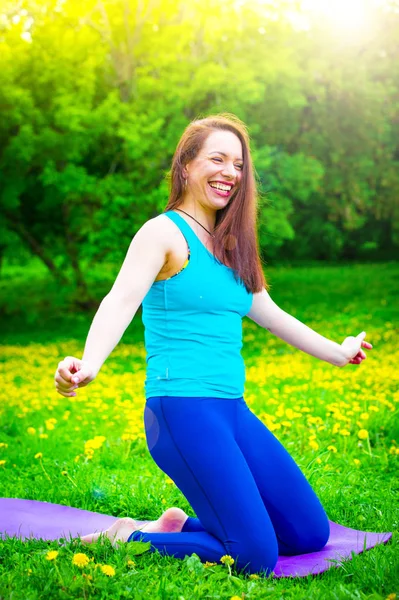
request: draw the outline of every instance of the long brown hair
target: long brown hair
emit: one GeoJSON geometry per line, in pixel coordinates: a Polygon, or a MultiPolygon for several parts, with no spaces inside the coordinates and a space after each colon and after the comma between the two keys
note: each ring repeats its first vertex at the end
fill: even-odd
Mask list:
{"type": "Polygon", "coordinates": [[[217,211],[214,233],[214,254],[223,263],[228,263],[234,271],[236,279],[241,278],[247,290],[253,293],[260,292],[263,288],[269,289],[262,268],[256,224],[258,205],[258,194],[250,149],[249,136],[245,124],[234,115],[227,112],[192,121],[186,128],[176,148],[168,178],[170,193],[164,212],[178,208],[183,201],[184,187],[183,168],[191,161],[196,158],[209,134],[215,130],[226,130],[235,134],[241,141],[243,152],[243,167],[240,185],[233,195],[226,207],[217,211]]]}

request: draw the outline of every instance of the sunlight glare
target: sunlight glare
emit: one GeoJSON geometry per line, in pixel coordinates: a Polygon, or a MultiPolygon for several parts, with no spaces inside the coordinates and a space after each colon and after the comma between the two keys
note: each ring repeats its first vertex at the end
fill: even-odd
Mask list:
{"type": "Polygon", "coordinates": [[[367,20],[367,4],[366,0],[335,0],[332,2],[329,0],[301,0],[301,8],[306,11],[318,12],[320,14],[329,18],[332,24],[342,29],[350,30],[363,28],[367,20]]]}

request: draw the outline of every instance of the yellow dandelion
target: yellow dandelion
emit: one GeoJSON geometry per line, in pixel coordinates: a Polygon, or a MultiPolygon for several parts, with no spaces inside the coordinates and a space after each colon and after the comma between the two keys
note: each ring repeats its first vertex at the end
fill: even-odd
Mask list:
{"type": "Polygon", "coordinates": [[[360,466],[361,462],[359,459],[355,458],[354,457],[353,461],[356,466],[360,466]]]}
{"type": "Polygon", "coordinates": [[[255,574],[251,574],[249,577],[249,579],[258,579],[260,578],[259,575],[255,574]]]}
{"type": "Polygon", "coordinates": [[[40,433],[39,436],[40,439],[48,439],[48,434],[44,433],[40,433]]]}
{"type": "Polygon", "coordinates": [[[129,567],[133,567],[137,565],[136,564],[135,561],[129,559],[127,562],[127,564],[129,567]]]}
{"type": "Polygon", "coordinates": [[[337,453],[337,449],[334,445],[330,445],[327,447],[327,451],[328,450],[334,453],[337,453]]]}
{"type": "Polygon", "coordinates": [[[115,575],[115,570],[112,566],[108,565],[102,565],[101,567],[101,571],[108,576],[111,577],[115,575]]]}
{"type": "Polygon", "coordinates": [[[229,600],[242,600],[242,597],[239,597],[235,595],[236,596],[231,597],[231,599],[229,600]]]}
{"type": "Polygon", "coordinates": [[[369,413],[361,413],[360,418],[360,419],[364,420],[368,420],[369,418],[369,413]]]}
{"type": "Polygon", "coordinates": [[[4,442],[0,443],[0,448],[7,448],[8,446],[8,444],[6,443],[2,443],[4,442]]]}
{"type": "Polygon", "coordinates": [[[278,424],[274,424],[270,423],[268,426],[268,429],[269,427],[270,431],[272,431],[276,430],[281,429],[281,424],[277,423],[278,424]]]}
{"type": "Polygon", "coordinates": [[[399,455],[399,448],[396,448],[396,452],[395,450],[396,455],[399,455]]]}
{"type": "Polygon", "coordinates": [[[85,566],[89,563],[89,559],[87,555],[83,553],[78,553],[73,556],[72,560],[72,564],[73,564],[81,568],[85,566]]]}
{"type": "Polygon", "coordinates": [[[319,448],[319,444],[313,440],[312,439],[309,443],[309,446],[314,450],[318,450],[319,448]]]}
{"type": "Polygon", "coordinates": [[[41,459],[43,455],[41,452],[39,452],[33,457],[36,459],[41,459]]]}
{"type": "Polygon", "coordinates": [[[363,440],[367,439],[369,436],[369,434],[367,430],[365,429],[360,429],[358,433],[358,437],[363,440]]]}
{"type": "Polygon", "coordinates": [[[388,595],[386,600],[396,600],[397,596],[396,593],[392,593],[388,595]]]}
{"type": "Polygon", "coordinates": [[[52,551],[48,551],[45,557],[47,559],[45,560],[51,561],[56,559],[59,553],[59,552],[55,550],[50,550],[52,551]]]}
{"type": "Polygon", "coordinates": [[[318,456],[315,460],[315,461],[317,464],[321,464],[322,461],[321,460],[318,456]]]}
{"type": "Polygon", "coordinates": [[[209,567],[214,566],[218,563],[214,562],[211,562],[207,561],[204,563],[204,567],[209,567]]]}
{"type": "Polygon", "coordinates": [[[27,433],[30,435],[35,435],[36,431],[36,429],[32,427],[28,427],[27,429],[27,433]]]}
{"type": "Polygon", "coordinates": [[[234,559],[229,555],[225,555],[221,557],[220,562],[224,563],[222,564],[226,564],[230,565],[234,564],[234,559]]]}
{"type": "Polygon", "coordinates": [[[1,466],[5,465],[6,461],[7,460],[0,460],[0,466],[1,466]]]}
{"type": "Polygon", "coordinates": [[[350,436],[350,431],[344,428],[339,431],[340,435],[345,436],[350,436]]]}

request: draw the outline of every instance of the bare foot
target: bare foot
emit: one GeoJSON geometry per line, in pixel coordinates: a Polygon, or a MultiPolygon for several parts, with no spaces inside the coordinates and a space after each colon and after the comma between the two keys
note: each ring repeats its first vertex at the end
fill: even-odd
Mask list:
{"type": "Polygon", "coordinates": [[[184,524],[188,517],[188,516],[181,508],[173,507],[166,510],[157,521],[151,521],[142,527],[141,530],[145,532],[181,532],[184,524]]]}
{"type": "Polygon", "coordinates": [[[118,541],[126,542],[131,533],[139,528],[138,524],[135,520],[128,517],[118,519],[118,520],[106,530],[86,535],[81,537],[80,540],[83,543],[94,543],[100,536],[109,538],[114,547],[118,541]]]}
{"type": "Polygon", "coordinates": [[[118,542],[127,542],[128,538],[133,532],[138,530],[150,533],[159,532],[181,532],[183,526],[188,516],[183,510],[175,507],[166,510],[157,521],[151,521],[143,526],[140,526],[138,522],[131,518],[127,517],[119,519],[110,527],[104,531],[93,533],[80,537],[81,543],[93,543],[101,536],[109,538],[113,547],[118,542]]]}

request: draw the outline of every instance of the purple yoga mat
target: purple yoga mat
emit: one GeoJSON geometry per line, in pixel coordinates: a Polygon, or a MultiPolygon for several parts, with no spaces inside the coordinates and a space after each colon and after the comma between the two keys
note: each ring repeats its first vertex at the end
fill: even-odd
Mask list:
{"type": "MultiPolygon", "coordinates": [[[[12,498],[0,498],[0,537],[39,538],[46,540],[68,539],[107,529],[120,517],[115,517],[62,505],[38,501],[12,498]]],[[[330,539],[322,551],[294,556],[280,556],[274,571],[275,577],[303,577],[311,574],[315,575],[325,571],[334,566],[338,567],[343,560],[352,558],[352,552],[358,554],[373,547],[378,544],[385,543],[392,537],[392,533],[374,533],[360,531],[348,528],[330,521],[330,539]]],[[[149,521],[137,521],[142,524],[149,521]]]]}

